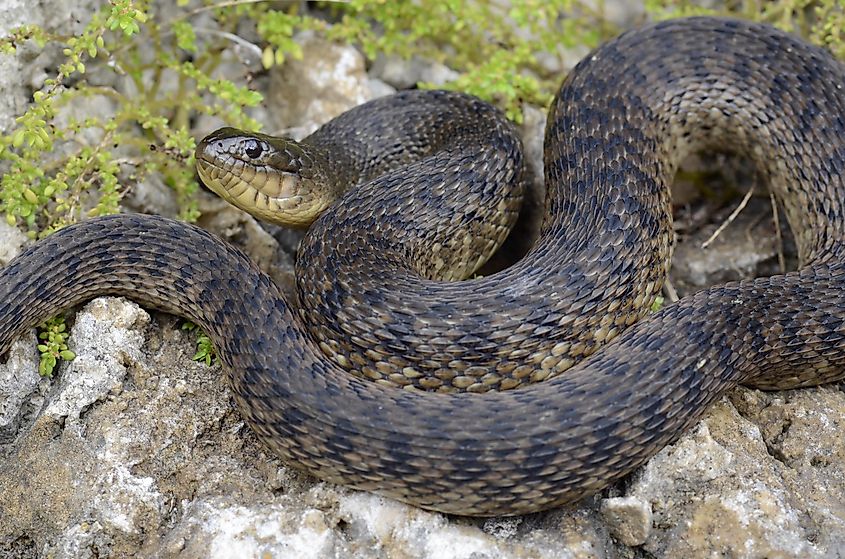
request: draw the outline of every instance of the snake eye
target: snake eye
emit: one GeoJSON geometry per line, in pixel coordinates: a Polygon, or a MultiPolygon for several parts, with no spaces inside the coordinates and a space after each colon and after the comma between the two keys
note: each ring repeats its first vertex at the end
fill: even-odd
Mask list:
{"type": "Polygon", "coordinates": [[[260,143],[255,140],[248,140],[245,144],[245,152],[248,157],[255,159],[260,157],[263,152],[263,149],[260,143]]]}

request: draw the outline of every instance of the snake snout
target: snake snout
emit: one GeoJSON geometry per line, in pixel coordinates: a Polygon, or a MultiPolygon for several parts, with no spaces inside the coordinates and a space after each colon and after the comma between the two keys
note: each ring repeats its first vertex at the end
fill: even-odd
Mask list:
{"type": "Polygon", "coordinates": [[[249,134],[235,128],[223,127],[205,137],[198,145],[195,152],[196,160],[219,166],[239,161],[249,165],[262,165],[267,163],[267,156],[271,153],[271,149],[267,141],[257,134],[249,134]]]}
{"type": "Polygon", "coordinates": [[[195,154],[197,171],[203,183],[222,198],[260,219],[276,223],[298,227],[307,226],[325,206],[315,202],[309,194],[309,183],[300,174],[308,156],[296,142],[232,128],[221,128],[210,134],[198,143],[195,154]]]}

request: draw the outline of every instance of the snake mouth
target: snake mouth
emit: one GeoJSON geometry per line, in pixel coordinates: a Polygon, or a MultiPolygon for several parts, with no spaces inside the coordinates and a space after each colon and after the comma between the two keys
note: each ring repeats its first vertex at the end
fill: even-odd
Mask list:
{"type": "Polygon", "coordinates": [[[202,156],[198,154],[196,165],[200,177],[205,184],[220,196],[235,204],[261,205],[295,203],[301,202],[302,197],[294,192],[301,181],[298,175],[261,165],[255,165],[233,157],[226,158],[202,156]]]}
{"type": "Polygon", "coordinates": [[[301,228],[309,226],[326,208],[330,202],[315,186],[311,159],[307,151],[294,141],[230,128],[221,128],[204,138],[197,146],[195,154],[197,172],[203,183],[226,201],[260,219],[281,225],[301,228]]]}
{"type": "Polygon", "coordinates": [[[226,201],[260,219],[275,223],[297,227],[309,225],[314,220],[301,216],[305,198],[298,192],[302,178],[297,174],[273,167],[241,156],[242,146],[236,144],[236,138],[219,139],[213,135],[200,142],[196,150],[196,167],[199,177],[206,186],[226,201]]]}

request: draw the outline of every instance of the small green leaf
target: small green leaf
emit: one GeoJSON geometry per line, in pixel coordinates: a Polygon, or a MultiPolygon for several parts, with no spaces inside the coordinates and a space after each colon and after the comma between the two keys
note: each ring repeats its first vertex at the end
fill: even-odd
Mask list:
{"type": "Polygon", "coordinates": [[[650,312],[655,312],[659,311],[662,307],[664,303],[664,297],[660,296],[656,296],[650,308],[650,312]]]}
{"type": "Polygon", "coordinates": [[[24,198],[29,202],[33,204],[37,203],[38,201],[38,197],[31,189],[27,188],[24,191],[24,198]]]}
{"type": "Polygon", "coordinates": [[[265,69],[268,69],[272,67],[274,62],[274,52],[272,47],[268,46],[263,49],[262,55],[262,64],[265,69]]]}

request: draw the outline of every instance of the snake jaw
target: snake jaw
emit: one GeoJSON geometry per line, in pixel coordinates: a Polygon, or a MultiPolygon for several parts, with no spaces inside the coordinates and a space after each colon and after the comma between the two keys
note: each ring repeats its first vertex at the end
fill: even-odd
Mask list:
{"type": "Polygon", "coordinates": [[[262,220],[290,227],[308,227],[327,205],[311,193],[316,191],[309,176],[312,163],[306,152],[296,142],[230,128],[222,128],[205,137],[198,145],[196,151],[196,167],[200,178],[204,184],[226,201],[262,220]]]}

